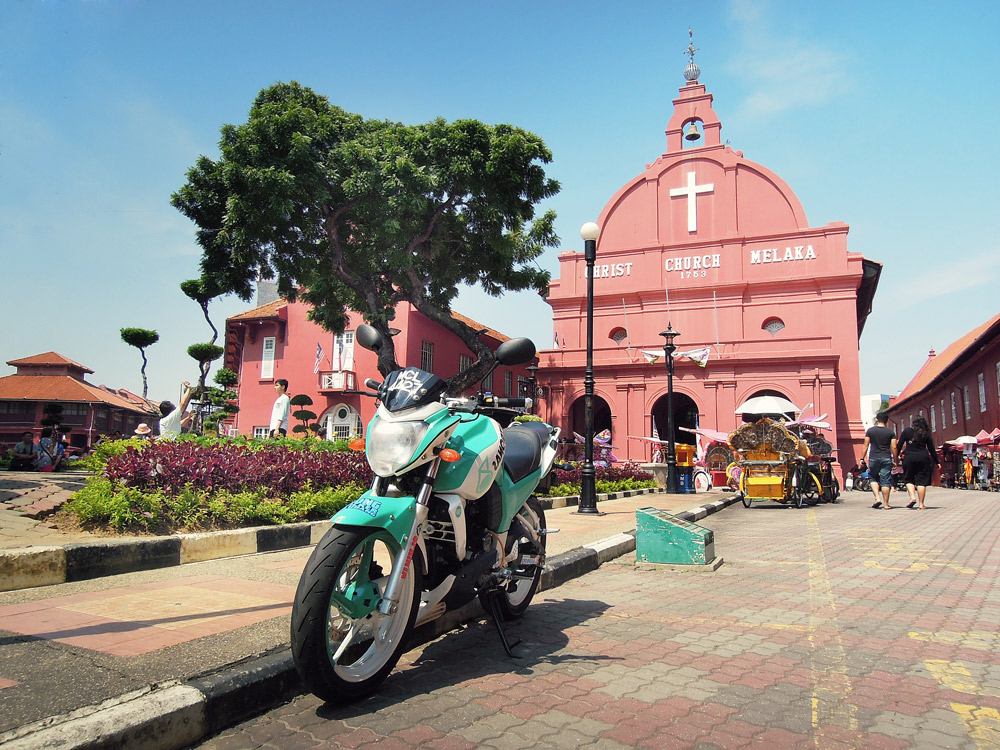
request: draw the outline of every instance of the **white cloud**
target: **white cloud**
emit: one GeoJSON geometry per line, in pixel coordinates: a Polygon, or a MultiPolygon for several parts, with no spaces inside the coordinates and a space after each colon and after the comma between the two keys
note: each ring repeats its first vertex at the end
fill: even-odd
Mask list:
{"type": "Polygon", "coordinates": [[[850,60],[849,56],[830,47],[819,38],[804,38],[785,28],[778,34],[772,26],[769,4],[735,0],[731,5],[730,16],[739,29],[743,42],[727,66],[728,71],[743,84],[741,88],[749,92],[739,109],[739,117],[750,119],[770,117],[785,111],[825,103],[849,91],[852,85],[848,71],[850,60]]]}
{"type": "Polygon", "coordinates": [[[937,263],[923,264],[912,272],[903,271],[889,287],[895,306],[901,308],[924,304],[933,299],[957,293],[967,294],[973,290],[987,286],[994,288],[1000,277],[1000,252],[996,250],[971,256],[965,255],[948,257],[946,273],[937,263]]]}

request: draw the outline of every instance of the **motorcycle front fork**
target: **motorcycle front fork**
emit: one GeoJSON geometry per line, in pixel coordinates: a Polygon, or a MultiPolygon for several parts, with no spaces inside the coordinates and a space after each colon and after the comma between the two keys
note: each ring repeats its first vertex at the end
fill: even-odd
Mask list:
{"type": "Polygon", "coordinates": [[[415,508],[414,519],[409,534],[403,539],[404,549],[395,559],[382,599],[378,606],[378,611],[384,615],[391,615],[396,611],[401,584],[409,573],[412,565],[412,560],[418,545],[420,532],[429,512],[429,504],[433,489],[434,482],[440,466],[440,458],[435,458],[430,464],[420,489],[415,499],[415,508]]]}

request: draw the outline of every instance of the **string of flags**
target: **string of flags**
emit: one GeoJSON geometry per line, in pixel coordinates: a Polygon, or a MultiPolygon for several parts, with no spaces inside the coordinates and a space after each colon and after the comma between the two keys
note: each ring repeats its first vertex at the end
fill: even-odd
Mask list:
{"type": "MultiPolygon", "coordinates": [[[[710,356],[711,351],[710,347],[703,347],[701,348],[684,351],[676,351],[672,354],[675,359],[680,358],[686,358],[694,362],[701,367],[706,367],[710,356]]],[[[649,364],[653,364],[662,359],[664,353],[663,350],[639,350],[649,364]]]]}

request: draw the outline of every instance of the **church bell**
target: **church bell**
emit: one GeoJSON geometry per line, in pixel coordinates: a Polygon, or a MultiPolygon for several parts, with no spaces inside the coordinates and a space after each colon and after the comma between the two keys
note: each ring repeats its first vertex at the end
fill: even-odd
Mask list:
{"type": "Polygon", "coordinates": [[[688,131],[685,136],[685,139],[689,141],[695,141],[699,140],[701,136],[699,132],[695,123],[691,121],[688,131]]]}

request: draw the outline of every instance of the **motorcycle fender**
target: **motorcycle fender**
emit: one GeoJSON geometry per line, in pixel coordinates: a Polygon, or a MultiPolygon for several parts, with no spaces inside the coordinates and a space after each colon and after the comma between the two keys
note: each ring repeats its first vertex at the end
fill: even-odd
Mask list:
{"type": "Polygon", "coordinates": [[[406,537],[410,534],[415,516],[416,501],[413,496],[388,497],[376,495],[369,491],[362,495],[355,501],[336,513],[332,519],[333,524],[366,527],[375,527],[385,529],[405,548],[406,537]]]}

